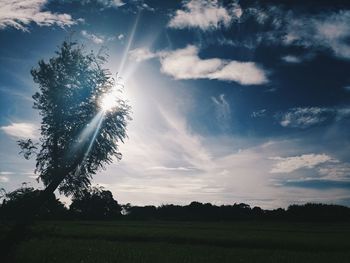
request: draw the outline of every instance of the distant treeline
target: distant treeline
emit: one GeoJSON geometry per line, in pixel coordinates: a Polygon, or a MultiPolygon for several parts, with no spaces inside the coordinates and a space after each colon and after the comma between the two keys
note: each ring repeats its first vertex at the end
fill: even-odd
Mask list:
{"type": "MultiPolygon", "coordinates": [[[[344,206],[309,203],[302,205],[292,205],[285,209],[280,208],[272,210],[265,210],[258,207],[251,208],[249,205],[242,203],[230,205],[223,205],[219,206],[208,203],[193,202],[188,205],[182,206],[178,205],[146,206],[133,206],[129,204],[121,205],[114,199],[111,192],[100,187],[93,187],[90,189],[85,190],[73,198],[71,204],[68,208],[56,198],[54,193],[36,213],[36,218],[41,219],[61,220],[63,219],[72,220],[76,219],[85,220],[163,220],[186,221],[223,221],[246,220],[275,220],[298,221],[350,221],[350,208],[344,206]]],[[[36,203],[40,190],[24,186],[10,193],[3,192],[3,200],[0,207],[0,219],[5,220],[12,220],[22,216],[29,209],[36,203]]]]}

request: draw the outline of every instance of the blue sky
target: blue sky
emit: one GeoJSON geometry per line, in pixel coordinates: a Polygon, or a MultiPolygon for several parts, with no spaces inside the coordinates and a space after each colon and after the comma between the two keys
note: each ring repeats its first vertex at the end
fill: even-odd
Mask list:
{"type": "Polygon", "coordinates": [[[101,185],[112,191],[117,200],[122,203],[159,205],[169,203],[186,204],[194,200],[219,204],[242,202],[267,208],[285,207],[292,203],[320,202],[350,205],[350,76],[350,5],[345,1],[267,1],[206,1],[200,0],[184,1],[96,0],[72,1],[25,0],[19,1],[1,0],[0,12],[0,186],[11,191],[26,182],[35,187],[43,187],[36,180],[34,160],[26,161],[19,156],[16,141],[21,138],[39,139],[40,116],[32,107],[32,95],[37,89],[31,78],[30,69],[37,65],[38,60],[50,58],[63,40],[71,35],[89,50],[106,49],[109,55],[108,69],[122,77],[125,84],[124,96],[133,108],[133,119],[128,128],[129,139],[120,147],[124,159],[109,166],[94,177],[93,183],[101,185]]]}

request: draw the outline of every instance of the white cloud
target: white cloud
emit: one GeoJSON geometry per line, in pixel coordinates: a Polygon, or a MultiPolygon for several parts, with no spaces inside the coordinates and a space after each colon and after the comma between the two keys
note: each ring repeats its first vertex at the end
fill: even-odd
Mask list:
{"type": "Polygon", "coordinates": [[[9,182],[10,180],[8,176],[9,175],[15,174],[13,172],[9,172],[3,171],[5,172],[0,172],[0,182],[5,183],[9,182]]]}
{"type": "Polygon", "coordinates": [[[3,29],[7,27],[13,27],[20,30],[28,31],[28,25],[33,22],[40,26],[46,26],[57,25],[62,27],[65,26],[70,26],[76,24],[76,23],[69,14],[63,14],[53,13],[49,11],[42,11],[48,0],[2,0],[0,8],[0,29],[3,29]]]}
{"type": "Polygon", "coordinates": [[[251,117],[253,118],[257,118],[264,117],[266,114],[267,110],[266,109],[262,109],[257,111],[252,112],[251,117]]]}
{"type": "Polygon", "coordinates": [[[118,8],[124,5],[125,5],[124,1],[120,0],[81,0],[82,4],[98,3],[100,5],[106,8],[118,8]]]}
{"type": "Polygon", "coordinates": [[[190,79],[207,78],[212,73],[217,71],[222,65],[222,60],[217,58],[207,59],[200,59],[198,56],[198,48],[192,45],[190,45],[185,48],[163,53],[161,57],[161,68],[162,72],[172,76],[177,79],[190,79]]]}
{"type": "Polygon", "coordinates": [[[231,8],[227,9],[220,4],[219,4],[217,0],[208,1],[204,0],[191,0],[183,3],[183,10],[177,10],[175,14],[171,19],[168,25],[169,27],[174,28],[182,29],[183,28],[200,28],[201,30],[216,29],[222,26],[228,27],[232,22],[232,21],[240,18],[242,14],[242,10],[237,4],[233,4],[231,8]]]}
{"type": "Polygon", "coordinates": [[[224,60],[219,58],[201,59],[198,55],[199,50],[196,46],[190,45],[185,48],[173,51],[160,53],[161,71],[166,74],[178,79],[214,79],[228,81],[235,81],[242,85],[256,85],[263,84],[268,82],[265,71],[253,62],[244,62],[224,60]]]}
{"type": "Polygon", "coordinates": [[[219,70],[210,74],[209,78],[214,79],[230,81],[234,81],[239,83],[242,85],[257,85],[264,84],[268,82],[265,71],[254,62],[249,62],[231,61],[219,70]]]}
{"type": "Polygon", "coordinates": [[[180,171],[187,172],[192,172],[196,170],[198,170],[194,167],[182,167],[184,166],[174,167],[158,166],[152,166],[154,167],[150,167],[149,170],[164,171],[178,171],[182,172],[180,171]]]}
{"type": "Polygon", "coordinates": [[[312,126],[317,125],[326,121],[330,119],[330,114],[332,114],[332,110],[331,110],[327,108],[311,107],[307,107],[303,108],[299,107],[297,108],[293,108],[291,109],[287,112],[283,114],[280,120],[280,125],[284,127],[301,128],[308,128],[312,126]]]}
{"type": "Polygon", "coordinates": [[[324,123],[328,121],[340,121],[346,118],[350,117],[350,108],[332,108],[322,107],[324,108],[316,107],[296,107],[298,108],[293,108],[282,114],[276,115],[279,120],[280,125],[284,127],[299,128],[303,128],[301,129],[307,128],[318,125],[324,123]]]}
{"type": "Polygon", "coordinates": [[[29,138],[33,139],[38,137],[38,127],[31,123],[12,123],[11,125],[5,126],[0,127],[0,130],[13,137],[18,138],[29,138]]]}
{"type": "Polygon", "coordinates": [[[345,90],[350,92],[350,86],[345,86],[344,88],[345,90]]]}
{"type": "Polygon", "coordinates": [[[283,56],[281,59],[286,62],[289,63],[300,63],[302,62],[302,58],[296,56],[290,55],[285,55],[287,56],[283,56]]]}
{"type": "MultiPolygon", "coordinates": [[[[120,7],[126,4],[121,0],[111,0],[113,1],[108,1],[111,2],[112,6],[116,7],[120,7]]],[[[105,0],[99,0],[100,2],[105,0]]]]}
{"type": "Polygon", "coordinates": [[[0,175],[10,175],[15,174],[13,172],[3,171],[5,172],[0,172],[0,175]]]}
{"type": "Polygon", "coordinates": [[[129,51],[129,58],[134,61],[139,62],[153,58],[157,57],[157,54],[152,52],[147,48],[139,48],[129,51]]]}
{"type": "Polygon", "coordinates": [[[129,51],[130,59],[139,62],[158,57],[161,64],[161,71],[166,74],[178,79],[214,79],[226,81],[235,81],[242,85],[258,85],[268,83],[267,74],[262,68],[253,62],[244,62],[215,58],[203,59],[198,56],[199,50],[195,45],[189,45],[183,49],[179,49],[172,51],[162,51],[154,53],[147,48],[139,48],[129,51]]]}
{"type": "Polygon", "coordinates": [[[118,40],[120,40],[124,39],[125,35],[124,37],[124,34],[120,34],[117,36],[118,40]]]}
{"type": "Polygon", "coordinates": [[[342,163],[338,162],[340,163],[331,163],[323,167],[319,168],[319,173],[322,177],[322,179],[332,180],[343,181],[350,181],[350,164],[348,163],[342,163]]]}
{"type": "Polygon", "coordinates": [[[94,34],[90,33],[85,30],[82,30],[81,33],[82,36],[90,40],[96,44],[101,44],[105,42],[103,41],[105,41],[103,36],[98,36],[94,34]]]}
{"type": "Polygon", "coordinates": [[[152,7],[145,3],[143,3],[138,7],[142,10],[146,10],[152,12],[156,11],[154,10],[156,9],[152,7]]]}
{"type": "Polygon", "coordinates": [[[270,172],[271,173],[289,173],[302,168],[313,168],[318,165],[327,162],[339,162],[326,154],[304,154],[304,155],[289,157],[272,157],[269,159],[277,161],[277,162],[273,167],[270,172]]]}
{"type": "Polygon", "coordinates": [[[5,183],[9,182],[9,178],[6,176],[0,176],[0,182],[5,183]]]}

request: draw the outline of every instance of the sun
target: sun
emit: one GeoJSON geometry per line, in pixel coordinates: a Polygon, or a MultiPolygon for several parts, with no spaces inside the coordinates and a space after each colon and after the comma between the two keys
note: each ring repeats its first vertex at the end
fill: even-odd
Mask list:
{"type": "Polygon", "coordinates": [[[111,111],[115,109],[118,105],[118,91],[116,90],[111,90],[113,91],[103,94],[100,100],[99,105],[100,106],[102,111],[105,112],[111,111]]]}

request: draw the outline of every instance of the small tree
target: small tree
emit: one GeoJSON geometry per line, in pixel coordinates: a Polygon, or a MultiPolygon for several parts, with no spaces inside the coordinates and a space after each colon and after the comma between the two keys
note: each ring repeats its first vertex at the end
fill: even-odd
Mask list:
{"type": "MultiPolygon", "coordinates": [[[[29,214],[33,206],[39,206],[38,201],[38,196],[40,195],[40,191],[35,189],[31,187],[27,187],[24,183],[21,187],[9,193],[6,193],[0,207],[0,219],[13,219],[17,220],[24,215],[23,213],[29,214]]],[[[51,193],[45,203],[45,205],[40,207],[36,216],[42,219],[53,218],[61,218],[67,215],[67,210],[61,202],[55,197],[54,193],[51,193]]]]}
{"type": "Polygon", "coordinates": [[[83,219],[114,219],[121,216],[121,212],[122,208],[114,198],[111,192],[103,189],[102,187],[93,187],[84,190],[79,196],[75,196],[72,200],[70,207],[70,211],[76,216],[83,219]]]}
{"type": "Polygon", "coordinates": [[[46,187],[44,192],[51,193],[58,187],[59,191],[66,195],[77,194],[89,187],[92,176],[101,168],[115,160],[120,160],[122,156],[118,148],[119,142],[123,142],[126,137],[126,127],[130,117],[130,108],[125,101],[119,98],[120,86],[108,70],[103,67],[107,57],[100,54],[96,55],[92,52],[86,53],[82,46],[70,41],[65,41],[56,53],[48,62],[40,61],[38,67],[31,70],[34,81],[39,87],[39,91],[34,94],[34,108],[38,110],[42,118],[40,130],[41,134],[39,142],[35,143],[30,140],[18,141],[25,159],[34,155],[36,159],[36,167],[35,171],[46,187]]]}

